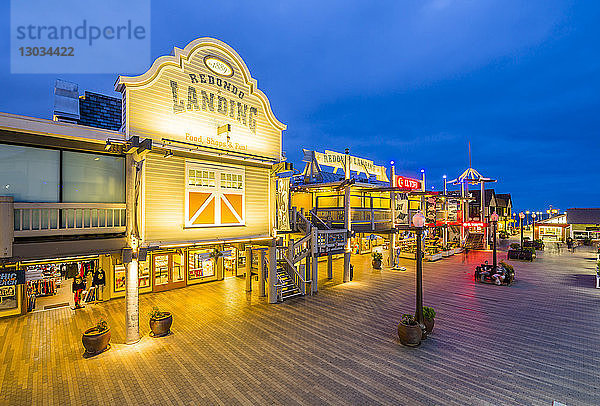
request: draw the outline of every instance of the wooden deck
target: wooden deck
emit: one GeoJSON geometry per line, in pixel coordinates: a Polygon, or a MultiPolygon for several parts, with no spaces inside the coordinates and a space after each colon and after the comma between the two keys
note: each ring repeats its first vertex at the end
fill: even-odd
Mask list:
{"type": "MultiPolygon", "coordinates": [[[[341,262],[336,262],[334,282],[322,281],[318,295],[271,306],[254,294],[244,293],[244,280],[234,279],[140,297],[141,331],[145,336],[137,345],[124,345],[124,301],[120,299],[74,311],[67,308],[51,310],[0,321],[0,404],[20,405],[173,404],[304,404],[485,405],[551,405],[554,400],[569,405],[600,405],[600,290],[593,289],[594,282],[592,254],[583,252],[555,254],[546,252],[534,263],[515,262],[517,281],[511,288],[473,283],[472,268],[490,253],[460,255],[424,266],[425,303],[435,307],[438,315],[433,336],[416,349],[401,347],[396,338],[396,326],[402,312],[414,312],[414,262],[406,261],[408,271],[372,271],[367,256],[354,256],[355,282],[341,285],[341,262]],[[82,357],[81,332],[100,318],[106,318],[112,329],[112,349],[88,360],[82,357]],[[154,304],[174,312],[173,335],[159,339],[150,338],[147,313],[154,304]]],[[[326,275],[326,263],[321,263],[320,274],[326,275]]]]}

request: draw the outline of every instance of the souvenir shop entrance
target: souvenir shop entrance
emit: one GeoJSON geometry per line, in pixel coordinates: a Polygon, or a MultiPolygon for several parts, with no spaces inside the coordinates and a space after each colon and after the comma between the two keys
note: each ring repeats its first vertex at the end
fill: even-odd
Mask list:
{"type": "Polygon", "coordinates": [[[99,256],[85,256],[59,259],[28,261],[17,264],[25,272],[25,297],[24,302],[27,312],[46,310],[65,307],[77,308],[82,307],[87,303],[94,303],[102,300],[104,295],[104,287],[106,283],[106,274],[100,265],[99,256]]]}
{"type": "MultiPolygon", "coordinates": [[[[244,276],[245,272],[245,252],[236,245],[223,245],[219,246],[208,246],[155,251],[150,254],[148,258],[152,274],[152,292],[158,292],[178,288],[193,284],[244,276]]],[[[146,268],[146,262],[140,262],[140,269],[146,268]]]]}

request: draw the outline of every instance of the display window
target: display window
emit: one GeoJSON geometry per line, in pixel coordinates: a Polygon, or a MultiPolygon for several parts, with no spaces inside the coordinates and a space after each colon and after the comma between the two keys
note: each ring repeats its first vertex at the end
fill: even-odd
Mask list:
{"type": "Polygon", "coordinates": [[[14,279],[9,280],[7,272],[11,273],[16,271],[16,266],[10,266],[8,267],[2,267],[0,270],[2,274],[0,277],[0,311],[5,310],[16,309],[18,306],[18,302],[17,293],[18,286],[14,279]]]}
{"type": "Polygon", "coordinates": [[[116,292],[125,291],[126,277],[126,273],[125,266],[122,264],[116,264],[114,270],[114,291],[116,292]]]}
{"type": "Polygon", "coordinates": [[[194,251],[188,251],[188,280],[200,280],[204,278],[213,277],[215,276],[215,266],[214,259],[210,258],[210,250],[198,250],[194,251]]]}

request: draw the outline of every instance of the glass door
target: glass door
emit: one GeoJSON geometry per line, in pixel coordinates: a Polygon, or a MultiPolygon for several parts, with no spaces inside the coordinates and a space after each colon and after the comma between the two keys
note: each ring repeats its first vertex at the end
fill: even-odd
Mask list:
{"type": "Polygon", "coordinates": [[[168,253],[164,253],[154,254],[152,257],[153,279],[153,291],[157,292],[185,286],[185,271],[181,253],[175,252],[170,252],[168,253]]]}

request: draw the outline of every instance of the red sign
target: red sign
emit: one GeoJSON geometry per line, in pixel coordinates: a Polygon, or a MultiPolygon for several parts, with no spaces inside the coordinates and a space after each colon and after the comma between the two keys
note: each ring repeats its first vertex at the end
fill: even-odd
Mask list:
{"type": "Polygon", "coordinates": [[[485,227],[486,225],[485,223],[479,222],[465,222],[464,224],[463,222],[463,227],[485,227]]]}
{"type": "Polygon", "coordinates": [[[396,180],[395,183],[398,188],[405,189],[415,190],[416,189],[421,189],[421,182],[418,180],[406,177],[400,176],[396,176],[396,180]]]}

